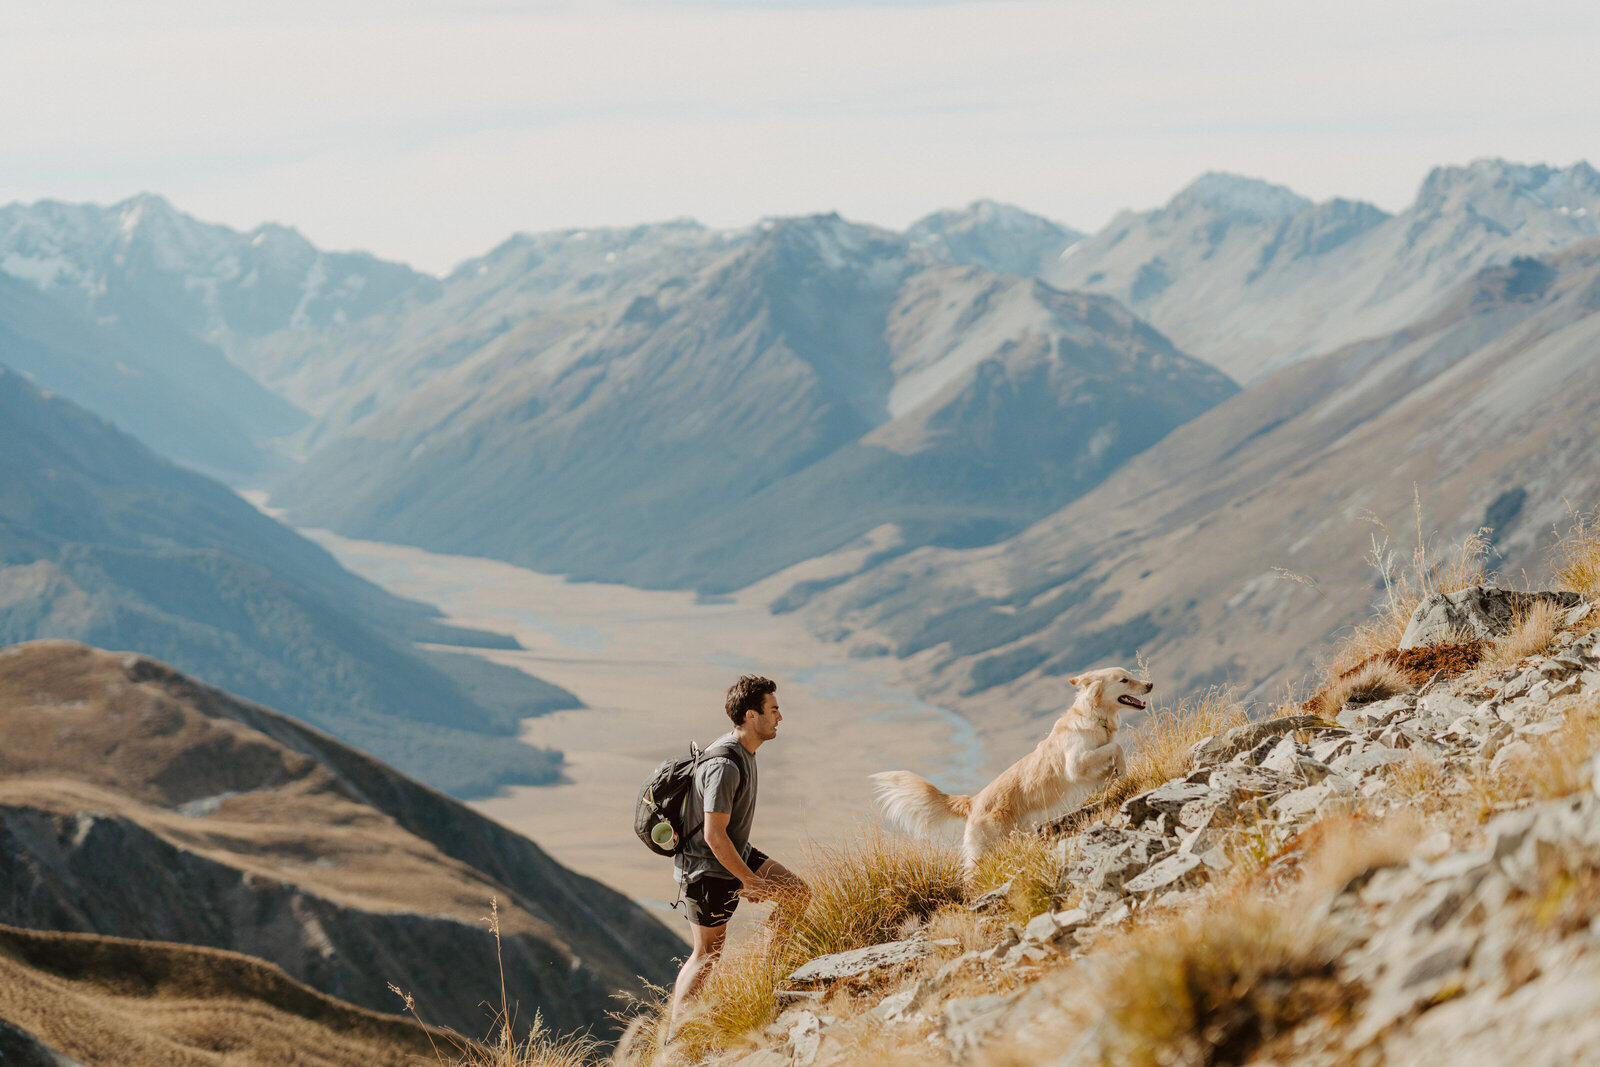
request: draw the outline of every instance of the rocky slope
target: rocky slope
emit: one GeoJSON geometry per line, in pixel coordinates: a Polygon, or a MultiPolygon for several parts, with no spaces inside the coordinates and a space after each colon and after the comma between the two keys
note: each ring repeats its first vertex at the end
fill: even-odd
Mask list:
{"type": "Polygon", "coordinates": [[[414,994],[423,1017],[477,1037],[492,1029],[484,1004],[498,987],[501,963],[520,1027],[530,1023],[536,1008],[553,1027],[606,1029],[613,994],[669,979],[681,942],[629,900],[558,865],[531,842],[319,731],[181,675],[156,661],[63,642],[39,642],[0,650],[0,716],[7,739],[0,766],[0,922],[31,928],[207,946],[259,957],[324,993],[382,1013],[402,1010],[388,983],[414,994]],[[505,948],[502,961],[484,917],[496,899],[505,948]]]}
{"type": "Polygon", "coordinates": [[[507,686],[503,699],[468,696],[484,674],[479,660],[459,654],[415,652],[411,640],[473,645],[501,637],[453,630],[440,624],[433,609],[393,597],[341,568],[325,551],[260,513],[223,486],[161,459],[110,425],[59,398],[47,397],[13,372],[0,368],[0,642],[65,637],[157,655],[207,679],[318,725],[441,787],[468,794],[488,793],[504,781],[547,782],[558,774],[559,756],[511,741],[522,716],[577,703],[568,693],[507,669],[494,677],[507,686]]]}
{"type": "Polygon", "coordinates": [[[1122,214],[1040,275],[1054,286],[1111,294],[1168,335],[1178,346],[1218,366],[1242,383],[1250,383],[1297,359],[1392,331],[1431,313],[1458,283],[1483,267],[1505,265],[1518,256],[1543,256],[1600,233],[1600,174],[1582,161],[1564,169],[1480,159],[1466,166],[1440,166],[1427,175],[1412,206],[1392,217],[1369,204],[1335,199],[1317,205],[1279,186],[1226,174],[1205,175],[1154,212],[1122,214]]]}
{"type": "MultiPolygon", "coordinates": [[[[720,250],[695,230],[677,284],[660,284],[661,259],[635,266],[626,243],[602,257],[593,287],[607,300],[549,311],[541,299],[488,302],[436,339],[419,326],[393,362],[430,371],[409,397],[367,417],[320,451],[274,495],[299,523],[641,585],[733,589],[893,522],[905,544],[985,542],[1061,505],[1178,424],[1233,393],[1228,379],[1183,354],[1108,299],[1060,293],[1034,281],[938,262],[896,234],[824,217],[780,221],[720,250]],[[635,269],[654,288],[643,294],[622,276],[635,269]]],[[[514,250],[527,260],[512,291],[560,281],[537,251],[514,250]]]]}
{"type": "Polygon", "coordinates": [[[1588,443],[1600,396],[1594,352],[1600,318],[1600,244],[1589,242],[1557,255],[1489,269],[1459,288],[1438,314],[1395,334],[1297,363],[1180,428],[1089,493],[1005,543],[961,552],[928,549],[885,562],[811,599],[806,609],[818,628],[852,627],[858,646],[908,656],[930,696],[960,708],[995,740],[996,751],[1023,751],[1065,700],[1063,676],[1098,663],[1132,660],[1139,653],[1182,690],[1227,682],[1263,696],[1305,679],[1306,666],[1334,632],[1365,616],[1375,574],[1363,557],[1377,529],[1362,517],[1376,514],[1395,534],[1389,549],[1403,559],[1418,536],[1410,513],[1414,492],[1420,493],[1426,533],[1442,531],[1434,549],[1485,526],[1493,529],[1493,565],[1506,573],[1542,570],[1544,550],[1572,507],[1600,497],[1600,457],[1588,443]],[[1276,567],[1312,577],[1328,594],[1283,578],[1276,567]]]}
{"type": "Polygon", "coordinates": [[[1412,650],[1410,680],[1354,694],[1342,706],[1242,725],[1197,741],[1169,780],[1058,824],[1052,864],[1054,900],[1024,926],[982,916],[1009,900],[1004,889],[973,902],[974,948],[929,933],[809,961],[778,987],[786,1009],[748,1045],[714,1060],[749,1067],[817,1067],[911,1057],[925,1063],[1016,1062],[1059,1064],[1587,1063],[1600,1037],[1600,636],[1593,624],[1600,605],[1570,592],[1554,596],[1556,633],[1542,652],[1500,668],[1459,662],[1461,624],[1495,642],[1523,598],[1472,588],[1420,604],[1401,644],[1412,650]]]}

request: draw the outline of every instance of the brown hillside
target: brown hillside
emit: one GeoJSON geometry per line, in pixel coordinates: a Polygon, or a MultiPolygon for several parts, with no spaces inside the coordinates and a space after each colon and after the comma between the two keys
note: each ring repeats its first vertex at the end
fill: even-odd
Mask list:
{"type": "Polygon", "coordinates": [[[39,642],[0,650],[0,727],[8,740],[0,754],[0,921],[27,927],[213,946],[267,959],[322,992],[380,1011],[400,1010],[389,981],[415,993],[424,1018],[474,1035],[488,1031],[487,997],[499,988],[494,942],[484,921],[492,897],[500,903],[508,989],[526,1022],[537,1008],[553,1027],[603,1027],[614,993],[670,976],[677,939],[623,896],[563,869],[525,838],[309,727],[186,678],[154,661],[63,642],[39,642]]]}
{"type": "Polygon", "coordinates": [[[51,1064],[50,1050],[85,1064],[125,1067],[182,1067],[229,1064],[378,1067],[434,1060],[428,1033],[409,1021],[352,1007],[291,980],[277,967],[234,953],[181,945],[141,942],[90,935],[47,933],[0,926],[0,1016],[15,1029],[0,1036],[0,1063],[51,1064]]]}

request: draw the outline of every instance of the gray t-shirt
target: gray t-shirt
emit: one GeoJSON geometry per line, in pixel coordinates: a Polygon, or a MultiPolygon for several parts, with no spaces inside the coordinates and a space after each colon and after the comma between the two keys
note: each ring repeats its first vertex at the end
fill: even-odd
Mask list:
{"type": "Polygon", "coordinates": [[[703,758],[694,776],[685,819],[685,845],[674,857],[674,877],[683,884],[707,877],[733,879],[733,875],[716,859],[704,837],[704,812],[729,813],[728,836],[742,857],[748,861],[750,854],[749,837],[753,822],[757,796],[758,776],[755,757],[729,732],[707,747],[708,756],[703,758]]]}

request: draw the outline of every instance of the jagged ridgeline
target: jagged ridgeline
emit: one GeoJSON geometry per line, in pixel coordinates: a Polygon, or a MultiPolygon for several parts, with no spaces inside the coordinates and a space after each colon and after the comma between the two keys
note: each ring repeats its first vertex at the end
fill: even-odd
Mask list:
{"type": "Polygon", "coordinates": [[[318,416],[321,448],[273,494],[297,523],[448,551],[492,556],[543,570],[649,586],[733,590],[890,523],[899,528],[901,546],[987,544],[1062,506],[1162,435],[1237,391],[1227,376],[1185,355],[1110,298],[1060,292],[1033,279],[940,260],[932,232],[911,237],[827,216],[785,220],[730,235],[686,225],[520,237],[456,271],[435,299],[407,298],[351,327],[264,340],[263,378],[318,416]]]}
{"type": "MultiPolygon", "coordinates": [[[[403,1008],[388,983],[412,993],[422,1017],[475,1037],[492,1029],[485,1002],[501,987],[494,937],[485,921],[491,898],[498,899],[506,988],[524,1030],[537,1010],[552,1027],[606,1031],[615,993],[670,979],[681,942],[626,897],[562,868],[530,841],[311,727],[196,681],[144,656],[110,653],[67,642],[37,642],[0,651],[0,725],[7,739],[0,761],[0,924],[204,946],[244,953],[274,963],[296,981],[367,1009],[397,1014],[403,1008]]],[[[37,1017],[9,998],[18,992],[8,984],[0,992],[0,1016],[13,1021],[37,1017]]]]}
{"type": "Polygon", "coordinates": [[[163,460],[109,424],[60,398],[45,395],[15,372],[0,368],[0,644],[43,638],[66,638],[154,655],[214,684],[296,715],[440,788],[463,795],[484,794],[507,782],[546,783],[558,775],[560,756],[513,740],[520,719],[556,707],[577,706],[571,694],[530,677],[455,653],[418,654],[410,645],[415,639],[456,645],[510,640],[440,625],[432,609],[396,598],[344,570],[323,550],[257,511],[223,486],[163,460]]]}

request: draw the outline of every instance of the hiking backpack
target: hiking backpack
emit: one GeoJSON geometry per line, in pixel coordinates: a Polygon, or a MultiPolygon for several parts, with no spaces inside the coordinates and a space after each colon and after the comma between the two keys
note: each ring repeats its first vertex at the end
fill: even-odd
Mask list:
{"type": "Polygon", "coordinates": [[[703,760],[715,754],[719,748],[726,749],[726,744],[702,751],[696,743],[690,742],[690,755],[665,759],[645,780],[636,804],[635,829],[639,839],[654,853],[669,857],[674,856],[683,848],[688,804],[694,774],[703,760]]]}

